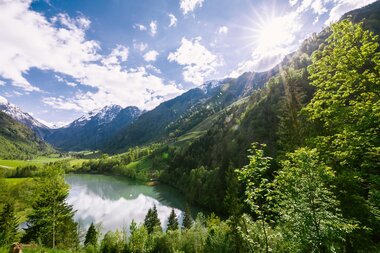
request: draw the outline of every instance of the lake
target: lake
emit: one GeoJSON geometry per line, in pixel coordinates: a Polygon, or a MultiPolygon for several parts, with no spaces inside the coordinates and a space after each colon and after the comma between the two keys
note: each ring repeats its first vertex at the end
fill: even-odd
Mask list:
{"type": "MultiPolygon", "coordinates": [[[[181,224],[183,212],[186,206],[186,202],[182,195],[172,187],[166,185],[160,184],[153,186],[149,186],[144,183],[123,177],[101,175],[79,174],[70,174],[65,177],[66,182],[70,185],[70,190],[67,202],[76,210],[75,219],[81,227],[87,229],[91,222],[101,225],[102,232],[119,229],[120,230],[125,229],[129,232],[129,225],[133,219],[139,224],[143,222],[148,209],[156,205],[158,213],[163,229],[166,229],[167,219],[173,207],[181,224]]],[[[189,206],[193,216],[201,210],[193,206],[189,206]]]]}

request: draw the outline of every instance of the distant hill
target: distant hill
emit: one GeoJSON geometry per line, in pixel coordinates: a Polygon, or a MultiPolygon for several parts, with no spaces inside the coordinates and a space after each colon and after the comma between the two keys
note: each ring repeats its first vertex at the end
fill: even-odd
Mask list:
{"type": "Polygon", "coordinates": [[[40,155],[48,153],[53,152],[52,148],[38,137],[31,129],[19,122],[14,119],[5,113],[0,110],[0,158],[5,159],[29,159],[36,155],[40,155]]]}

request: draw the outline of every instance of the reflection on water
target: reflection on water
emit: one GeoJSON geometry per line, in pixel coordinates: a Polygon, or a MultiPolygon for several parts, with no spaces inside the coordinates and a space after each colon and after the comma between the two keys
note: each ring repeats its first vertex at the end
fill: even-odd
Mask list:
{"type": "MultiPolygon", "coordinates": [[[[99,175],[66,175],[66,181],[71,187],[67,202],[73,206],[74,210],[76,210],[75,219],[80,223],[82,227],[87,228],[91,222],[97,223],[101,223],[103,232],[111,230],[122,229],[129,230],[129,225],[133,219],[138,223],[142,223],[149,208],[153,208],[154,203],[157,207],[158,215],[161,221],[162,227],[166,228],[167,219],[173,207],[181,223],[184,207],[186,203],[180,194],[170,187],[164,185],[148,186],[142,183],[119,177],[99,175]]],[[[191,208],[194,215],[199,210],[191,208]]]]}

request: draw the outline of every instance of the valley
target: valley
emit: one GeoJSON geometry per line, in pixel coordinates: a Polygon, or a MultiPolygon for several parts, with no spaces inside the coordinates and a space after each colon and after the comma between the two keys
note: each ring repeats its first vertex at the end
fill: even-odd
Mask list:
{"type": "MultiPolygon", "coordinates": [[[[379,179],[380,157],[380,33],[380,0],[367,5],[344,14],[339,20],[308,36],[297,49],[283,57],[279,63],[268,70],[241,73],[236,77],[226,77],[193,87],[149,109],[111,104],[87,111],[70,123],[58,128],[51,128],[0,95],[0,253],[7,252],[13,241],[27,245],[25,252],[244,252],[378,252],[380,248],[380,183],[379,179]]],[[[109,69],[122,58],[117,53],[102,63],[109,69]]]]}

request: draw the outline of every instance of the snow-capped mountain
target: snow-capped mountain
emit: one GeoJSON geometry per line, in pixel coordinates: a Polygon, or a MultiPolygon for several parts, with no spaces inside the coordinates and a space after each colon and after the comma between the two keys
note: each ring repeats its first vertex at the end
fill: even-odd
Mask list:
{"type": "Polygon", "coordinates": [[[227,82],[224,80],[210,80],[212,81],[208,81],[198,87],[206,94],[215,88],[216,88],[225,83],[227,82]]]}
{"type": "Polygon", "coordinates": [[[106,106],[101,109],[97,109],[89,112],[83,115],[79,118],[73,121],[73,122],[66,126],[67,127],[73,126],[77,127],[81,127],[85,126],[89,122],[93,121],[100,125],[110,123],[113,119],[117,117],[117,116],[123,108],[121,106],[117,105],[109,105],[107,106],[106,106]]]}
{"type": "Polygon", "coordinates": [[[0,110],[7,114],[14,119],[30,128],[41,138],[43,138],[45,134],[49,131],[49,127],[48,127],[37,120],[29,114],[23,111],[18,107],[17,106],[12,104],[5,98],[1,96],[0,97],[0,110]]]}
{"type": "Polygon", "coordinates": [[[100,147],[112,135],[118,130],[127,126],[130,124],[140,116],[142,112],[136,107],[129,107],[123,108],[118,105],[108,105],[99,110],[94,110],[87,113],[75,120],[71,123],[61,128],[52,130],[52,133],[46,138],[49,143],[58,148],[66,150],[74,150],[95,149],[100,147]]]}

